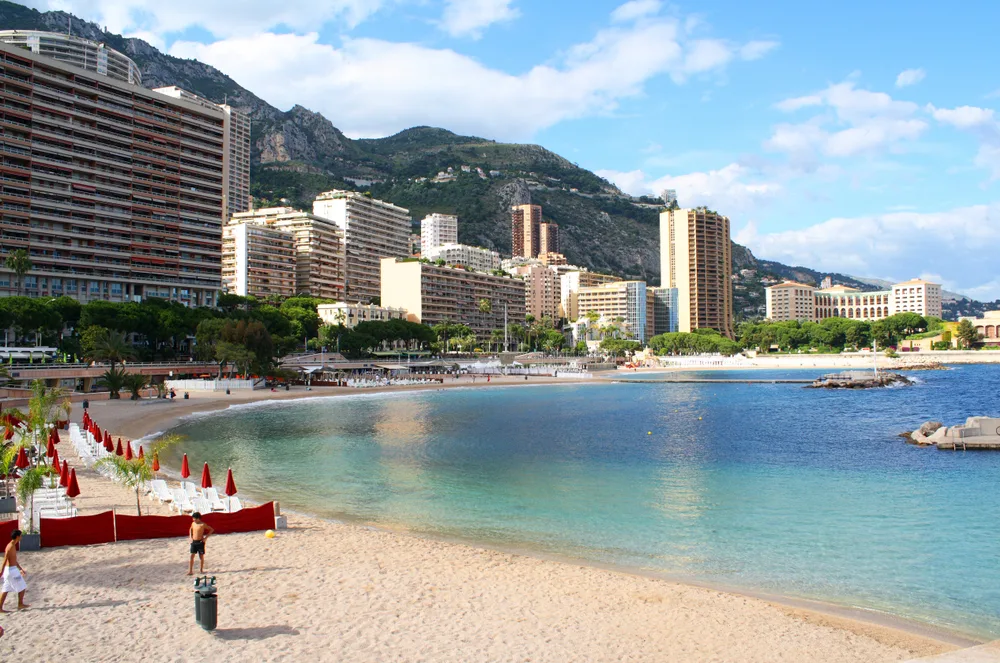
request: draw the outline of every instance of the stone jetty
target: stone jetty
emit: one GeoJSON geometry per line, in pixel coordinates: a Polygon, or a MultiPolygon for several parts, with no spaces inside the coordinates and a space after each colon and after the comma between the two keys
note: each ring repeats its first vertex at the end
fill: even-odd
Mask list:
{"type": "Polygon", "coordinates": [[[913,443],[923,446],[935,446],[939,449],[948,450],[1000,450],[1000,418],[982,417],[969,417],[964,424],[948,427],[939,422],[930,421],[925,423],[918,429],[907,436],[913,443]]]}
{"type": "Polygon", "coordinates": [[[827,374],[817,379],[807,388],[844,389],[865,389],[913,384],[912,380],[897,373],[881,372],[876,375],[872,372],[860,371],[848,371],[843,373],[827,374]]]}

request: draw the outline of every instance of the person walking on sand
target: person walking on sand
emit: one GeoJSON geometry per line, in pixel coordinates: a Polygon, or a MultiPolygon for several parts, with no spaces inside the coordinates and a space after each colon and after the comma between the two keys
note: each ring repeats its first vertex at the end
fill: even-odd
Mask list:
{"type": "Polygon", "coordinates": [[[195,555],[199,555],[200,567],[200,572],[204,573],[205,542],[210,535],[214,533],[214,529],[201,520],[201,514],[195,511],[192,515],[193,521],[190,528],[190,553],[189,570],[188,575],[193,575],[193,567],[195,555]]]}
{"type": "Polygon", "coordinates": [[[0,578],[2,578],[2,593],[0,593],[0,613],[6,613],[3,607],[8,593],[16,593],[18,597],[18,611],[31,607],[24,603],[24,597],[27,587],[24,577],[26,574],[18,562],[17,555],[17,548],[22,532],[16,529],[11,534],[11,540],[6,547],[2,565],[0,569],[0,578]]]}

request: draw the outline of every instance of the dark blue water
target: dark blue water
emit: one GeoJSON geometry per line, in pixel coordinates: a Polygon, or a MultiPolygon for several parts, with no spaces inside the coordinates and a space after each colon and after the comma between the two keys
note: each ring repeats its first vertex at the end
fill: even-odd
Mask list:
{"type": "MultiPolygon", "coordinates": [[[[280,500],[289,508],[506,546],[515,546],[697,578],[729,585],[876,609],[983,636],[1000,636],[1000,452],[948,452],[908,445],[896,435],[932,418],[954,425],[970,415],[999,413],[1000,367],[970,366],[953,370],[914,373],[921,383],[913,387],[867,391],[808,390],[796,385],[744,384],[609,384],[455,390],[272,403],[191,419],[177,430],[189,439],[173,453],[187,452],[196,465],[207,460],[217,472],[232,465],[240,490],[280,500]]],[[[700,377],[772,378],[813,376],[821,372],[712,372],[700,377]]]]}

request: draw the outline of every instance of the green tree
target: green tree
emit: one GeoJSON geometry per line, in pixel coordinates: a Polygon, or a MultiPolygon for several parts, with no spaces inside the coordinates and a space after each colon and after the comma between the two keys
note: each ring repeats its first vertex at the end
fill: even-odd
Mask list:
{"type": "Polygon", "coordinates": [[[960,346],[966,349],[971,349],[980,342],[981,336],[969,319],[963,319],[958,324],[956,331],[955,336],[960,346]]]}
{"type": "Polygon", "coordinates": [[[98,380],[98,383],[108,389],[110,393],[109,398],[115,400],[120,398],[120,391],[125,388],[127,375],[125,368],[115,365],[113,365],[103,373],[98,380]]]}
{"type": "Polygon", "coordinates": [[[152,468],[153,458],[157,456],[167,447],[178,442],[181,438],[175,435],[171,435],[160,438],[149,447],[149,452],[144,454],[144,458],[134,457],[127,461],[124,456],[110,455],[99,460],[95,466],[99,468],[107,468],[116,482],[135,492],[136,497],[137,515],[142,516],[140,495],[154,476],[152,468]]]}
{"type": "Polygon", "coordinates": [[[141,391],[148,386],[150,381],[148,376],[137,373],[128,373],[123,380],[123,386],[128,389],[131,395],[131,400],[139,400],[141,397],[141,391]]]}
{"type": "Polygon", "coordinates": [[[89,328],[84,331],[83,351],[86,357],[91,360],[107,364],[113,369],[117,364],[136,358],[136,352],[134,348],[128,341],[124,333],[117,331],[101,328],[95,329],[89,328]]]}
{"type": "Polygon", "coordinates": [[[14,273],[18,282],[18,295],[23,295],[24,276],[34,268],[27,249],[17,249],[9,253],[5,261],[5,267],[14,273]]]}

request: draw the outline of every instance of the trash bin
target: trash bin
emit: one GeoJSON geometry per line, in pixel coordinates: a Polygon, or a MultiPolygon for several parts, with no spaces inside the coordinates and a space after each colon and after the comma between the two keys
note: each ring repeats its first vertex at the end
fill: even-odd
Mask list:
{"type": "Polygon", "coordinates": [[[217,608],[216,577],[208,578],[207,576],[195,580],[195,610],[196,622],[205,630],[215,630],[217,623],[217,608]]]}
{"type": "Polygon", "coordinates": [[[85,411],[89,408],[89,400],[85,399],[84,399],[82,403],[82,406],[85,411]]]}

